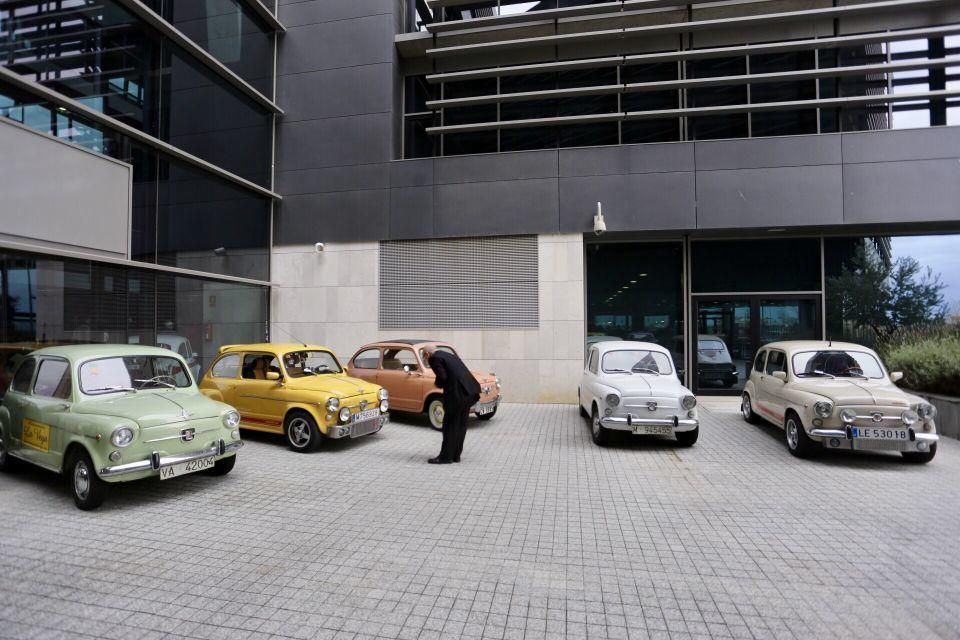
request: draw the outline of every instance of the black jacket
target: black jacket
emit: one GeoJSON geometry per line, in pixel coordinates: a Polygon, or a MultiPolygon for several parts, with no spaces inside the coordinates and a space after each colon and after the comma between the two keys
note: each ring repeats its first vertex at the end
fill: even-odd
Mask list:
{"type": "Polygon", "coordinates": [[[460,358],[453,354],[443,351],[436,351],[429,359],[429,364],[436,377],[435,385],[443,389],[444,396],[456,402],[468,405],[472,405],[478,401],[480,397],[481,388],[473,374],[469,371],[460,358]]]}

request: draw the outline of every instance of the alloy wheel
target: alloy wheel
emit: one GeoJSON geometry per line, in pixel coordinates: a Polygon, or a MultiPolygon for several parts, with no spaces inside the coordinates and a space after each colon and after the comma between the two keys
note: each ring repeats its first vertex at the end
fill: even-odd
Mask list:
{"type": "Polygon", "coordinates": [[[289,438],[292,445],[297,448],[303,448],[309,445],[311,437],[311,426],[304,418],[293,418],[289,426],[289,438]]]}
{"type": "Polygon", "coordinates": [[[741,410],[744,419],[749,421],[751,417],[752,413],[752,409],[749,397],[745,394],[742,399],[741,410]]]}
{"type": "Polygon", "coordinates": [[[799,445],[799,436],[798,427],[794,419],[790,418],[787,422],[786,427],[786,435],[788,447],[792,450],[796,450],[799,445]]]}
{"type": "Polygon", "coordinates": [[[77,497],[81,500],[86,500],[89,494],[90,488],[90,472],[85,461],[81,459],[76,464],[74,468],[74,491],[77,497]]]}

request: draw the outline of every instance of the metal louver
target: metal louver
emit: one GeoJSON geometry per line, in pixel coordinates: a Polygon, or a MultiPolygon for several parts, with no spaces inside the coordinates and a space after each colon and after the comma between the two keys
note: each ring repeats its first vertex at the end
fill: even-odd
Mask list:
{"type": "Polygon", "coordinates": [[[523,236],[397,241],[381,241],[379,255],[379,329],[472,329],[495,328],[537,328],[539,323],[538,268],[538,236],[523,236]]]}

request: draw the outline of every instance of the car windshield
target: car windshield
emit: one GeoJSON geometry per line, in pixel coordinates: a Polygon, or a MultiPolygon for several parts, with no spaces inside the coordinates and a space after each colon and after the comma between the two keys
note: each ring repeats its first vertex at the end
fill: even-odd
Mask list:
{"type": "Polygon", "coordinates": [[[672,373],[670,359],[666,354],[656,351],[638,349],[622,350],[610,351],[603,355],[602,367],[603,373],[634,373],[663,375],[672,373]]]}
{"type": "Polygon", "coordinates": [[[328,351],[316,350],[302,350],[285,353],[283,357],[284,368],[288,376],[292,378],[299,378],[307,376],[327,374],[337,374],[343,372],[335,356],[328,351]]]}
{"type": "Polygon", "coordinates": [[[880,364],[875,356],[866,352],[832,349],[827,350],[797,352],[793,355],[792,362],[795,375],[799,377],[843,377],[879,379],[884,378],[884,372],[880,364]]]}
{"type": "Polygon", "coordinates": [[[191,386],[192,381],[182,362],[174,357],[139,355],[101,358],[87,361],[80,366],[79,373],[80,390],[86,395],[97,395],[107,393],[150,389],[183,388],[191,386]]]}
{"type": "MultiPolygon", "coordinates": [[[[451,347],[443,345],[436,345],[434,351],[441,351],[455,355],[457,354],[451,347]]],[[[425,354],[423,349],[421,349],[420,352],[421,359],[424,363],[425,367],[429,369],[430,367],[428,360],[425,354]]]]}

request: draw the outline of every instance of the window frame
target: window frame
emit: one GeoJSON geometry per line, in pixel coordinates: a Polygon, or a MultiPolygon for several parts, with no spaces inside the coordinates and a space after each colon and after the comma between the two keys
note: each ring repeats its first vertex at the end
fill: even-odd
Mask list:
{"type": "Polygon", "coordinates": [[[242,369],[242,358],[240,353],[234,352],[230,352],[222,355],[216,359],[209,369],[209,374],[211,378],[224,379],[228,380],[231,379],[238,379],[241,377],[242,369]],[[216,375],[215,370],[218,364],[230,357],[237,357],[238,361],[236,370],[236,374],[232,377],[216,375]]]}
{"type": "MultiPolygon", "coordinates": [[[[31,388],[30,395],[40,398],[51,400],[59,400],[71,402],[73,398],[73,384],[72,365],[68,359],[58,356],[49,356],[39,360],[33,377],[34,379],[31,388]],[[37,393],[37,384],[40,379],[40,373],[43,367],[48,362],[60,362],[66,364],[65,372],[70,378],[69,396],[65,398],[55,395],[46,395],[37,393]]],[[[59,389],[60,384],[62,384],[62,374],[61,380],[55,389],[59,389]]]]}
{"type": "Polygon", "coordinates": [[[753,367],[753,371],[764,375],[765,370],[767,357],[769,350],[767,349],[760,349],[754,359],[753,367]],[[762,360],[759,364],[759,368],[757,368],[758,363],[757,359],[762,357],[762,360]]]}
{"type": "Polygon", "coordinates": [[[782,368],[777,370],[788,374],[788,359],[785,351],[777,349],[770,349],[769,348],[764,371],[765,375],[773,376],[774,372],[769,369],[773,355],[777,353],[783,355],[783,360],[781,363],[782,368]]]}
{"type": "Polygon", "coordinates": [[[383,369],[382,368],[383,347],[370,347],[360,351],[353,357],[352,362],[353,367],[365,371],[375,371],[383,369]],[[377,352],[376,364],[372,367],[359,366],[357,363],[361,355],[373,351],[377,352]]]}
{"type": "MultiPolygon", "coordinates": [[[[258,357],[269,356],[277,362],[277,367],[280,376],[279,380],[284,380],[286,376],[280,357],[273,353],[265,352],[244,352],[242,355],[240,371],[239,370],[240,380],[256,382],[277,382],[265,379],[248,378],[243,375],[243,371],[245,367],[245,361],[248,356],[253,356],[258,357]]],[[[268,371],[270,366],[268,363],[268,371]]]]}
{"type": "Polygon", "coordinates": [[[11,379],[7,392],[13,392],[25,395],[29,395],[33,386],[36,377],[37,369],[37,357],[28,357],[23,359],[11,379]],[[23,367],[28,366],[34,367],[26,384],[26,390],[21,390],[16,388],[17,377],[20,373],[23,367]]]}

